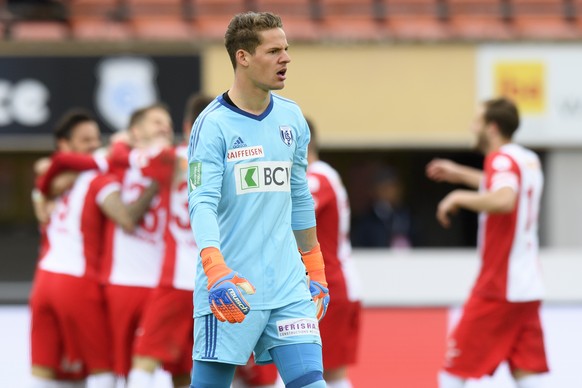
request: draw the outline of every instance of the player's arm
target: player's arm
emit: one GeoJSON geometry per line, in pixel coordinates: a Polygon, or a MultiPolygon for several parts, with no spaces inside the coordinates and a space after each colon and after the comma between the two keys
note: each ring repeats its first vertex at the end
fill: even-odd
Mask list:
{"type": "Polygon", "coordinates": [[[132,233],[139,222],[148,209],[152,200],[158,191],[158,187],[157,182],[153,181],[132,204],[125,204],[121,198],[121,192],[118,190],[111,191],[103,200],[99,202],[100,207],[105,215],[122,228],[125,232],[132,233]]]}
{"type": "Polygon", "coordinates": [[[465,190],[454,190],[441,200],[437,208],[437,219],[442,226],[446,227],[450,227],[450,215],[457,213],[460,208],[476,212],[497,213],[504,213],[511,212],[515,207],[517,200],[517,192],[511,187],[506,186],[493,191],[481,193],[481,192],[465,190]]]}
{"type": "Polygon", "coordinates": [[[217,210],[220,199],[224,169],[224,157],[226,148],[221,137],[216,135],[220,133],[219,127],[207,119],[203,128],[197,119],[190,137],[188,156],[188,199],[190,220],[197,244],[200,249],[200,257],[203,269],[208,279],[207,284],[209,302],[210,308],[215,317],[222,322],[239,323],[243,321],[250,310],[250,306],[244,297],[241,291],[252,294],[256,291],[249,281],[228,266],[220,250],[220,235],[217,217],[217,210]]]}
{"type": "Polygon", "coordinates": [[[316,227],[303,230],[295,230],[293,231],[309,281],[309,286],[312,298],[316,305],[316,316],[318,320],[321,320],[325,314],[330,300],[328,285],[326,278],[324,261],[320,246],[317,240],[316,227]]]}
{"type": "Polygon", "coordinates": [[[459,164],[447,159],[442,159],[436,158],[427,164],[426,169],[426,174],[428,178],[437,182],[446,182],[456,184],[461,184],[474,189],[479,188],[484,173],[479,169],[459,164]]]}
{"type": "Polygon", "coordinates": [[[47,197],[54,196],[52,192],[54,179],[62,173],[71,171],[75,172],[79,172],[94,169],[107,169],[107,166],[100,163],[100,159],[94,156],[69,152],[57,152],[52,156],[50,165],[46,171],[37,179],[36,185],[40,192],[47,197]]]}
{"type": "MultiPolygon", "coordinates": [[[[53,206],[53,204],[39,189],[35,187],[31,194],[33,209],[37,221],[42,225],[48,223],[53,206]]],[[[44,157],[39,159],[34,163],[33,168],[37,181],[40,176],[44,175],[49,168],[51,163],[50,157],[44,157]]]]}
{"type": "Polygon", "coordinates": [[[317,308],[316,317],[321,320],[326,312],[330,297],[325,274],[325,267],[322,253],[317,239],[314,204],[313,198],[308,186],[306,171],[307,167],[307,154],[308,144],[310,140],[309,129],[304,119],[300,124],[297,148],[294,158],[291,174],[291,186],[292,216],[291,223],[293,231],[309,280],[310,291],[317,308]]]}

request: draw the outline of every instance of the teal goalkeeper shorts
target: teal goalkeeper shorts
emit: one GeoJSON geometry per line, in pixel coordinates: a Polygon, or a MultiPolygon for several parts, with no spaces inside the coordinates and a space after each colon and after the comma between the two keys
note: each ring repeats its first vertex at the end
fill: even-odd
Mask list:
{"type": "Polygon", "coordinates": [[[303,343],[316,343],[321,345],[318,322],[315,316],[316,312],[315,305],[311,300],[303,300],[272,310],[251,310],[242,323],[231,323],[218,321],[213,314],[198,317],[194,319],[194,341],[193,360],[218,362],[241,365],[245,365],[254,351],[256,364],[266,364],[272,362],[269,350],[276,346],[303,343]]]}

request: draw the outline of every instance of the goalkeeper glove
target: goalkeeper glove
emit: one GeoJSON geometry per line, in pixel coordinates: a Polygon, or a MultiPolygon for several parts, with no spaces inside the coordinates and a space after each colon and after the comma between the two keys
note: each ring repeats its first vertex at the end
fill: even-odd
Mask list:
{"type": "Polygon", "coordinates": [[[330,299],[329,292],[324,270],[325,268],[323,257],[319,243],[318,245],[308,252],[302,252],[300,249],[301,256],[307,271],[309,282],[309,288],[312,296],[312,300],[316,303],[316,316],[318,320],[321,320],[324,316],[327,310],[330,299]]]}
{"type": "Polygon", "coordinates": [[[239,323],[243,321],[250,310],[250,306],[241,292],[241,290],[248,294],[255,294],[255,289],[250,282],[226,266],[223,256],[217,248],[210,247],[202,250],[201,255],[203,268],[208,278],[209,303],[211,310],[215,317],[222,322],[239,323]]]}

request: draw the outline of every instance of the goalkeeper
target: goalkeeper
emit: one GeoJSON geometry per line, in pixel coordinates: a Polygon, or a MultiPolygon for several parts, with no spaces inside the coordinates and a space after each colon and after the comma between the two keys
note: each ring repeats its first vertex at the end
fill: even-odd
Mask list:
{"type": "Polygon", "coordinates": [[[225,35],[227,50],[235,70],[234,84],[228,91],[218,97],[203,111],[194,124],[189,143],[189,209],[191,223],[200,252],[195,286],[194,359],[192,388],[229,388],[237,365],[245,365],[253,352],[257,365],[274,362],[287,387],[324,387],[321,344],[318,323],[325,313],[329,299],[322,256],[316,236],[314,205],[307,183],[306,174],[309,130],[299,106],[270,92],[283,88],[287,66],[290,60],[280,18],[271,13],[250,13],[235,15],[225,35]]]}

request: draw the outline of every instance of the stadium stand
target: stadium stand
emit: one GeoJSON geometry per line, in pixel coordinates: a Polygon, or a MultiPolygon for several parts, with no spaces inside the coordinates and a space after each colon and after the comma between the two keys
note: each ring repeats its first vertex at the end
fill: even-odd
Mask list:
{"type": "Polygon", "coordinates": [[[130,23],[135,36],[144,39],[164,39],[183,40],[188,39],[191,35],[191,28],[187,22],[188,14],[190,10],[187,8],[188,3],[181,0],[127,0],[126,4],[128,12],[128,22],[130,23]]]}
{"type": "Polygon", "coordinates": [[[504,2],[497,0],[448,0],[448,23],[453,37],[460,39],[481,39],[506,40],[512,37],[513,29],[510,22],[509,9],[504,2]]]}
{"type": "Polygon", "coordinates": [[[69,3],[69,22],[73,38],[84,40],[109,40],[126,39],[130,37],[130,26],[125,22],[127,18],[127,9],[121,3],[116,0],[71,0],[69,3]]]}
{"type": "Polygon", "coordinates": [[[322,36],[320,24],[321,16],[321,9],[317,3],[311,0],[255,0],[253,6],[253,10],[269,10],[281,16],[285,25],[285,31],[291,37],[298,40],[308,40],[320,39],[322,36]]]}
{"type": "Polygon", "coordinates": [[[523,39],[546,40],[574,40],[582,37],[582,0],[60,0],[30,0],[23,2],[0,0],[0,37],[5,40],[55,40],[71,38],[76,39],[143,39],[187,40],[193,38],[205,40],[221,40],[227,24],[233,14],[250,10],[268,10],[282,15],[289,39],[308,41],[323,40],[356,41],[405,40],[516,40],[523,39]]]}

